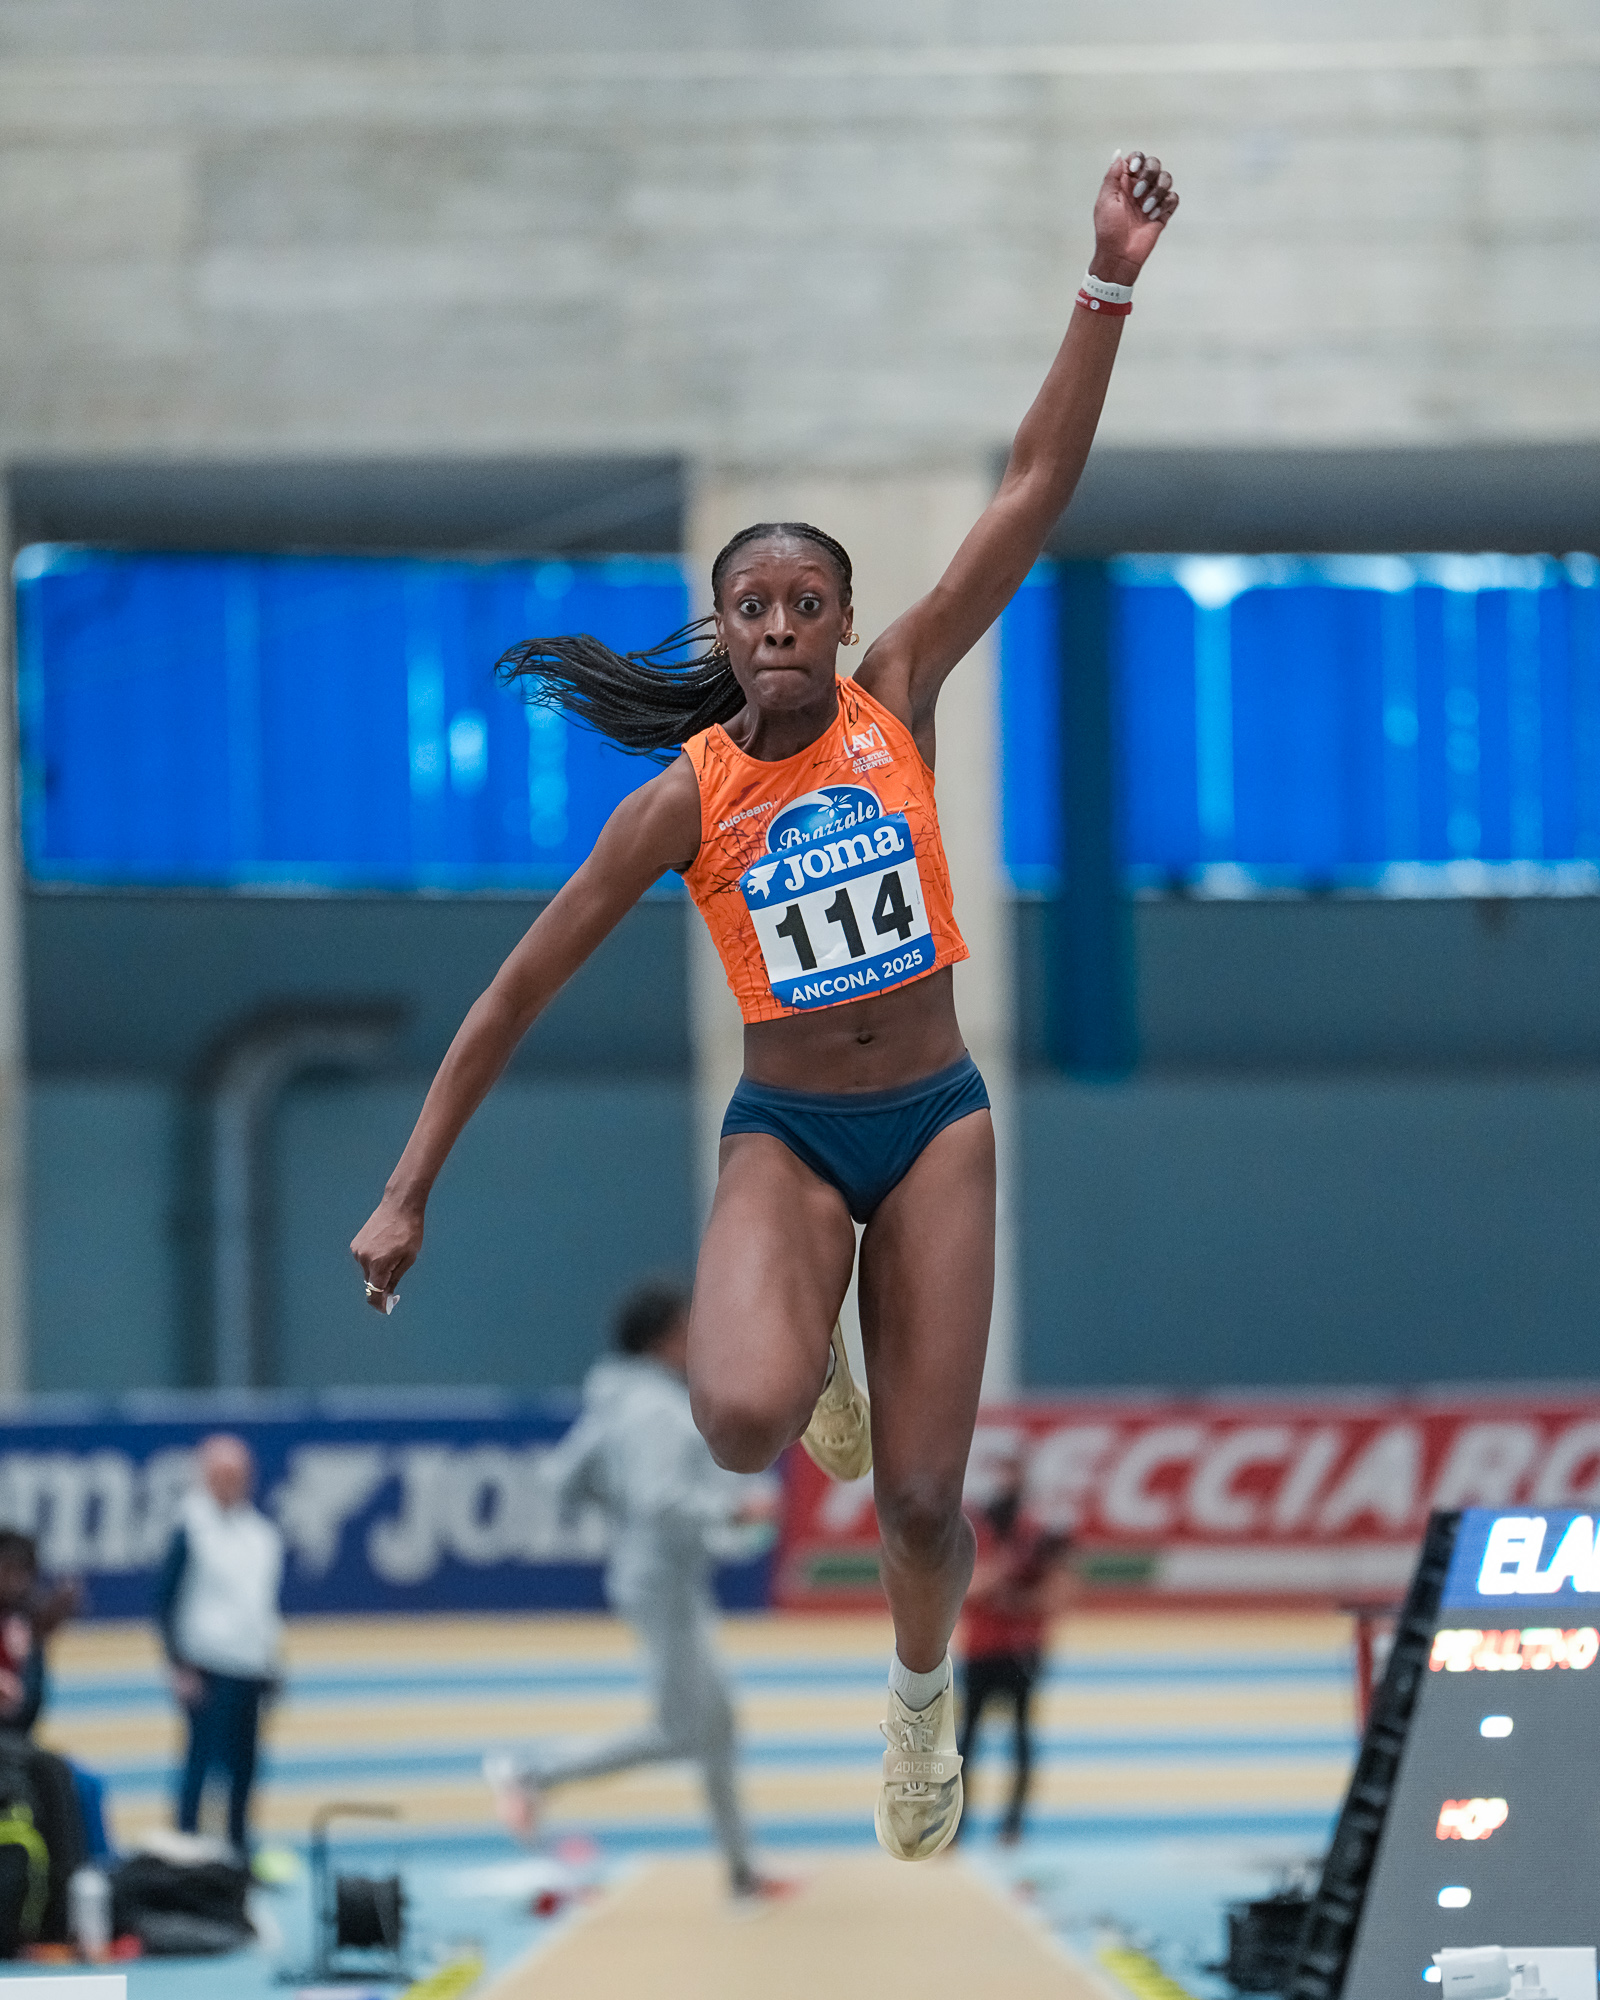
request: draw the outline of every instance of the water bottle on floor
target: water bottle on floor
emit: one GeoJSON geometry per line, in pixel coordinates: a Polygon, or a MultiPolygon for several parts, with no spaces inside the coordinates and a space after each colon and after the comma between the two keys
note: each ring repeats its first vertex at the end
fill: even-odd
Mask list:
{"type": "Polygon", "coordinates": [[[74,1872],[68,1883],[68,1917],[71,1936],[82,1958],[89,1961],[100,1961],[107,1957],[112,1939],[112,1895],[109,1877],[97,1867],[83,1867],[74,1872]]]}

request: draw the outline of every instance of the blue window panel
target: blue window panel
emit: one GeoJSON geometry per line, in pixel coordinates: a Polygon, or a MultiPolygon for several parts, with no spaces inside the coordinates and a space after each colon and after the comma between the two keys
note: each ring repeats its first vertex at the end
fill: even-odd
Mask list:
{"type": "Polygon", "coordinates": [[[1251,590],[1231,605],[1235,755],[1235,839],[1231,859],[1272,869],[1294,866],[1313,875],[1331,875],[1362,843],[1361,739],[1340,673],[1345,651],[1338,592],[1313,588],[1302,591],[1251,590]]]}
{"type": "MultiPolygon", "coordinates": [[[[34,547],[18,560],[24,845],[30,875],[45,882],[550,888],[571,874],[618,800],[650,775],[651,767],[494,684],[491,664],[509,643],[541,632],[590,630],[622,651],[651,644],[687,617],[685,580],[673,562],[421,562],[334,558],[151,556],[34,547]]],[[[1600,571],[1593,558],[1135,558],[1114,564],[1112,622],[1125,862],[1134,883],[1184,880],[1203,891],[1350,884],[1406,894],[1600,888],[1600,571]]],[[[1004,854],[1017,887],[1049,893],[1059,880],[1058,648],[1053,570],[1039,566],[1001,624],[1004,854]]]]}
{"type": "Polygon", "coordinates": [[[1548,587],[1540,591],[1537,667],[1540,691],[1541,765],[1543,801],[1543,857],[1582,856],[1577,806],[1580,734],[1573,655],[1576,643],[1571,616],[1572,592],[1548,587]]]}
{"type": "Polygon", "coordinates": [[[1058,886],[1062,835],[1059,790],[1059,646],[1054,565],[1037,565],[1002,616],[1000,634],[1002,750],[1002,831],[1005,862],[1013,884],[1021,890],[1051,895],[1058,886]]]}
{"type": "Polygon", "coordinates": [[[1195,608],[1187,593],[1174,584],[1158,584],[1113,590],[1114,689],[1118,704],[1123,850],[1127,863],[1163,875],[1190,868],[1207,845],[1200,823],[1198,712],[1195,685],[1195,608]]]}
{"type": "Polygon", "coordinates": [[[1569,609],[1574,592],[1559,587],[1546,570],[1546,580],[1538,590],[1523,593],[1536,619],[1533,631],[1525,636],[1531,653],[1530,675],[1536,707],[1531,722],[1539,779],[1542,858],[1549,860],[1579,856],[1575,809],[1576,733],[1569,659],[1573,643],[1569,609]]]}
{"type": "Polygon", "coordinates": [[[1573,819],[1573,852],[1582,858],[1600,860],[1600,586],[1600,564],[1591,558],[1568,558],[1567,570],[1575,573],[1583,587],[1562,592],[1567,640],[1565,678],[1570,706],[1572,735],[1573,819]]]}
{"type": "MultiPolygon", "coordinates": [[[[1600,893],[1600,564],[1592,557],[1421,556],[1399,558],[1137,557],[1112,564],[1114,677],[1118,697],[1124,862],[1133,884],[1184,883],[1201,893],[1249,894],[1263,889],[1353,887],[1397,894],[1600,893]]],[[[1024,704],[1010,696],[1006,708],[1006,859],[1018,884],[1046,883],[1059,836],[1039,803],[1012,790],[1054,782],[1054,750],[1014,741],[1024,704]]],[[[1049,572],[1032,577],[1028,605],[1004,626],[1007,686],[1028,686],[1054,657],[1053,626],[1040,612],[1049,572]]],[[[1030,729],[1049,726],[1049,712],[1036,702],[1030,729]]]]}
{"type": "Polygon", "coordinates": [[[353,558],[152,556],[34,547],[18,559],[24,846],[29,875],[41,882],[551,889],[574,870],[619,800],[651,776],[655,767],[495,684],[492,664],[510,643],[538,634],[589,630],[622,652],[653,644],[686,620],[688,591],[677,564],[654,560],[559,563],[380,560],[353,558]]]}
{"type": "MultiPolygon", "coordinates": [[[[1314,601],[1326,624],[1325,687],[1335,714],[1343,853],[1358,865],[1377,866],[1386,858],[1389,798],[1388,743],[1384,726],[1386,679],[1385,619],[1389,608],[1387,593],[1327,588],[1315,592],[1314,601]]],[[[1338,867],[1340,855],[1329,853],[1329,867],[1338,867]]]]}
{"type": "MultiPolygon", "coordinates": [[[[1484,859],[1505,862],[1517,857],[1542,858],[1542,803],[1536,785],[1531,802],[1534,826],[1530,840],[1527,822],[1529,801],[1521,781],[1527,760],[1517,736],[1527,703],[1519,698],[1518,675],[1509,654],[1512,622],[1507,592],[1487,590],[1476,593],[1475,624],[1479,718],[1477,738],[1480,838],[1478,852],[1484,859]]],[[[1519,601],[1532,594],[1520,591],[1514,594],[1519,601]]],[[[1537,727],[1537,689],[1534,698],[1537,727]]]]}

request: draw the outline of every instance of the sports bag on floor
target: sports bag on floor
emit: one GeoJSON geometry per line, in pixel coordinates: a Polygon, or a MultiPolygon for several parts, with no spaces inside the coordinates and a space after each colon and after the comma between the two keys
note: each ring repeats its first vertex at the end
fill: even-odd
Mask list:
{"type": "Polygon", "coordinates": [[[251,1876],[242,1865],[214,1860],[185,1863],[146,1853],[133,1855],[113,1872],[113,1927],[116,1935],[135,1934],[150,1955],[202,1955],[235,1950],[254,1941],[255,1934],[245,1911],[251,1876]]]}

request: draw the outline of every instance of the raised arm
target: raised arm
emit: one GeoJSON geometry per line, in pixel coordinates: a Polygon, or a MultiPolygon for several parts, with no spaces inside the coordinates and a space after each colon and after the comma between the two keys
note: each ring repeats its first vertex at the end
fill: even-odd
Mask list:
{"type": "MultiPolygon", "coordinates": [[[[999,615],[1039,557],[1052,527],[1072,496],[1090,451],[1119,344],[1124,315],[1120,313],[1075,308],[1060,348],[1033,404],[1016,433],[1006,469],[995,497],[969,533],[937,585],[890,626],[868,651],[855,678],[909,723],[931,763],[933,709],[943,680],[999,615]]],[[[1131,286],[1179,202],[1160,160],[1137,151],[1113,162],[1102,183],[1094,206],[1095,247],[1089,275],[1115,286],[1131,286]]]]}
{"type": "Polygon", "coordinates": [[[453,1144],[540,1012],[653,882],[669,869],[688,866],[698,849],[701,828],[698,787],[687,759],[681,759],[626,798],[613,812],[590,854],[529,929],[466,1016],[435,1075],[410,1138],[373,1214],[350,1246],[370,1287],[369,1302],[380,1312],[421,1249],[426,1200],[453,1144]]]}

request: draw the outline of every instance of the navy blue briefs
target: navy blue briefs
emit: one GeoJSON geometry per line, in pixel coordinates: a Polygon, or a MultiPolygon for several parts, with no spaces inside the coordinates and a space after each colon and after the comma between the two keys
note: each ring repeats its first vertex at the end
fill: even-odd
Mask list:
{"type": "Polygon", "coordinates": [[[760,1132],[776,1137],[811,1170],[841,1192],[855,1220],[865,1222],[939,1132],[956,1121],[990,1105],[983,1079],[969,1053],[940,1072],[896,1089],[858,1093],[811,1093],[761,1084],[742,1077],[730,1101],[722,1126],[722,1136],[760,1132]]]}

